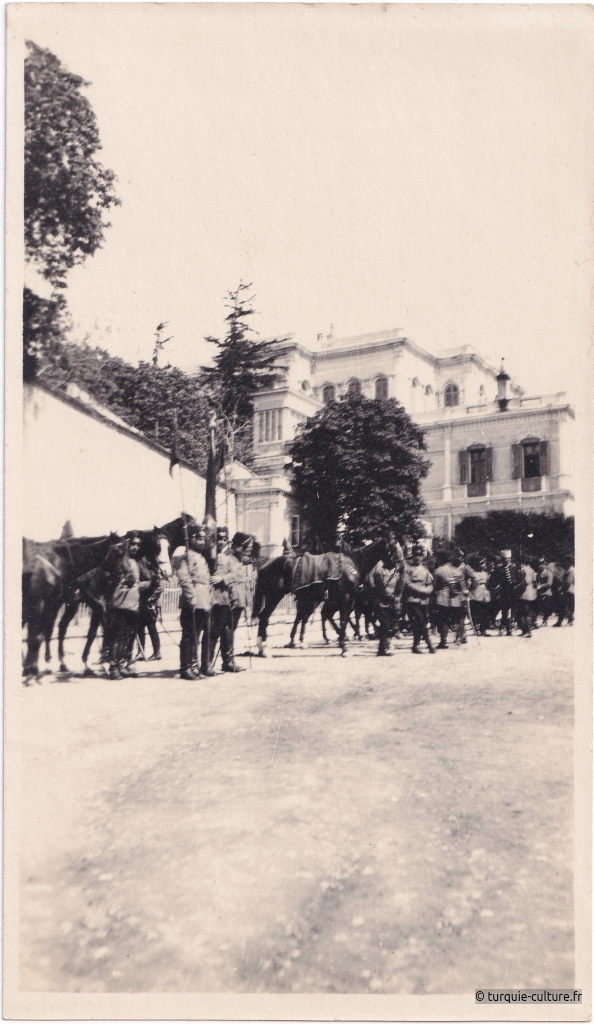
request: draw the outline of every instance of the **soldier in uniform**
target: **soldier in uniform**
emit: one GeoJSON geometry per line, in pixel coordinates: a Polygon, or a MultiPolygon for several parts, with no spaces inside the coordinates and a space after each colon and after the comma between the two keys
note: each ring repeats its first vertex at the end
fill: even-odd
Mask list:
{"type": "Polygon", "coordinates": [[[162,594],[162,590],[158,568],[151,564],[148,558],[144,556],[138,560],[141,582],[148,583],[147,589],[141,590],[138,619],[138,638],[141,649],[138,660],[161,660],[160,646],[160,639],[157,627],[158,605],[162,594]],[[146,658],[145,639],[147,630],[150,637],[153,650],[150,657],[146,658]]]}
{"type": "Polygon", "coordinates": [[[562,625],[566,617],[569,625],[573,625],[575,610],[575,570],[572,558],[568,557],[561,562],[558,562],[557,589],[555,608],[559,620],[553,624],[557,627],[562,625]]]}
{"type": "Polygon", "coordinates": [[[455,549],[449,559],[435,570],[434,579],[436,621],[438,626],[440,637],[440,643],[437,649],[447,649],[448,632],[450,628],[455,632],[455,643],[466,643],[464,623],[466,599],[467,595],[465,568],[463,561],[464,555],[460,549],[455,549]]]}
{"type": "Polygon", "coordinates": [[[138,616],[141,592],[151,585],[147,582],[141,580],[137,558],[141,543],[141,535],[131,530],[122,543],[114,547],[105,560],[105,570],[111,578],[113,584],[108,604],[108,643],[110,663],[110,678],[117,679],[136,674],[129,664],[131,653],[138,627],[138,616]]]}
{"type": "Polygon", "coordinates": [[[416,544],[412,547],[411,555],[405,565],[403,576],[403,585],[402,598],[406,608],[408,619],[412,629],[413,637],[412,653],[422,653],[419,647],[420,641],[424,640],[430,653],[435,653],[435,649],[429,636],[428,627],[428,604],[433,588],[433,578],[430,572],[422,563],[424,552],[422,545],[416,544]]]}
{"type": "Polygon", "coordinates": [[[518,590],[521,580],[517,565],[512,560],[512,553],[510,549],[503,549],[500,553],[499,563],[493,571],[490,582],[493,589],[493,595],[501,614],[499,629],[500,636],[505,628],[506,636],[512,636],[512,622],[516,612],[516,605],[518,590]]]}
{"type": "Polygon", "coordinates": [[[521,627],[523,637],[532,637],[532,629],[537,596],[536,581],[536,573],[528,557],[522,557],[520,571],[520,578],[518,584],[518,623],[521,627]]]}
{"type": "MultiPolygon", "coordinates": [[[[538,561],[538,567],[536,583],[537,593],[537,617],[541,615],[541,626],[547,626],[549,617],[552,611],[552,592],[553,572],[547,564],[545,558],[541,556],[538,561]]],[[[538,628],[538,622],[535,622],[535,628],[538,628]]]]}
{"type": "Polygon", "coordinates": [[[395,626],[397,619],[397,604],[400,598],[402,577],[401,566],[393,566],[379,561],[370,572],[367,579],[369,584],[373,608],[376,616],[377,622],[376,632],[379,639],[377,656],[390,656],[390,635],[395,626]]]}
{"type": "Polygon", "coordinates": [[[213,603],[211,625],[211,650],[214,654],[216,642],[220,643],[222,666],[224,672],[238,673],[245,670],[234,662],[234,633],[242,613],[248,602],[247,577],[248,570],[245,561],[250,560],[246,548],[251,546],[252,540],[251,535],[236,533],[231,543],[231,552],[226,551],[229,545],[227,527],[220,527],[217,531],[217,560],[213,578],[213,603]]]}
{"type": "Polygon", "coordinates": [[[476,634],[482,636],[488,636],[487,630],[490,624],[491,612],[491,594],[488,588],[489,576],[486,559],[478,555],[473,558],[469,558],[466,565],[466,576],[469,589],[469,602],[472,621],[476,634]]]}
{"type": "Polygon", "coordinates": [[[210,666],[210,644],[211,578],[205,554],[207,541],[205,528],[197,524],[188,529],[188,549],[183,545],[175,549],[172,558],[172,566],[181,587],[180,604],[180,622],[182,634],[180,644],[180,678],[191,680],[215,675],[210,666]],[[200,667],[198,667],[198,646],[201,637],[200,667]]]}

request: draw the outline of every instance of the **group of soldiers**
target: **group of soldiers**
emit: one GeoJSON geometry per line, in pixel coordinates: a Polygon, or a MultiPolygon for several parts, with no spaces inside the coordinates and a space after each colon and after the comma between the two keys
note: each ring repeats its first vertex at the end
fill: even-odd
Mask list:
{"type": "MultiPolygon", "coordinates": [[[[220,649],[222,671],[233,673],[244,671],[234,661],[234,634],[241,616],[248,603],[248,580],[251,572],[253,536],[237,532],[230,542],[227,527],[218,527],[216,564],[211,572],[206,528],[199,523],[188,526],[186,543],[174,549],[171,565],[180,587],[180,674],[183,679],[196,679],[215,675],[214,660],[220,649]]],[[[109,661],[110,677],[116,679],[135,674],[132,664],[137,643],[143,660],[161,660],[160,636],[156,625],[162,589],[158,570],[144,558],[138,558],[141,537],[132,531],[126,538],[122,570],[110,598],[107,617],[108,627],[103,656],[109,661]],[[147,631],[154,651],[148,658],[145,653],[145,640],[147,631]]]]}
{"type": "MultiPolygon", "coordinates": [[[[461,549],[427,559],[423,545],[413,544],[408,555],[395,565],[378,562],[363,585],[371,599],[372,616],[378,641],[378,656],[390,656],[390,639],[406,630],[412,634],[412,653],[421,654],[423,642],[429,652],[447,649],[452,638],[455,645],[466,644],[467,622],[476,636],[511,635],[517,627],[526,638],[556,615],[555,627],[573,623],[575,610],[575,573],[572,559],[549,560],[524,556],[514,562],[511,549],[503,549],[496,557],[479,554],[465,556],[461,549]]],[[[227,527],[217,528],[217,556],[213,571],[205,526],[194,524],[189,527],[186,542],[172,552],[172,568],[180,586],[180,677],[189,680],[214,676],[214,661],[220,651],[222,672],[234,673],[244,671],[234,660],[234,635],[241,617],[248,610],[254,567],[252,554],[253,536],[237,531],[230,542],[227,527]]],[[[161,660],[157,613],[162,592],[158,571],[145,558],[138,558],[140,536],[132,532],[126,539],[126,571],[112,593],[108,615],[109,628],[105,649],[112,679],[135,673],[131,666],[136,640],[143,659],[147,631],[154,651],[148,660],[161,660]]]]}
{"type": "Polygon", "coordinates": [[[575,572],[572,558],[551,561],[525,556],[514,562],[511,549],[503,549],[495,558],[477,554],[466,557],[460,548],[434,559],[430,569],[426,563],[423,546],[414,544],[408,558],[398,565],[390,566],[379,563],[373,570],[369,582],[374,598],[372,605],[376,615],[376,629],[379,639],[378,656],[389,656],[390,638],[408,626],[413,638],[412,652],[420,654],[423,641],[430,653],[447,648],[452,634],[455,644],[465,644],[467,620],[477,636],[502,635],[512,636],[514,627],[519,628],[523,637],[531,638],[533,630],[546,625],[553,615],[558,619],[553,625],[560,628],[564,621],[573,624],[575,609],[575,572]],[[432,641],[431,632],[439,636],[437,648],[432,641]]]}

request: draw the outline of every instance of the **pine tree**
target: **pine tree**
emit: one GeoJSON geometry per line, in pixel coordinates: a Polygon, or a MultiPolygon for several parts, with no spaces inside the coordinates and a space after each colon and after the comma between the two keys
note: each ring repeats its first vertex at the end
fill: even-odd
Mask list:
{"type": "Polygon", "coordinates": [[[250,321],[256,312],[253,306],[254,296],[249,294],[252,288],[252,284],[239,281],[239,286],[227,294],[225,307],[228,311],[225,320],[228,326],[223,339],[210,336],[205,339],[218,349],[212,366],[201,367],[199,382],[215,409],[223,432],[228,456],[239,461],[249,461],[251,457],[253,404],[251,396],[254,391],[271,386],[278,378],[284,369],[277,364],[278,346],[287,338],[259,341],[250,321]]]}

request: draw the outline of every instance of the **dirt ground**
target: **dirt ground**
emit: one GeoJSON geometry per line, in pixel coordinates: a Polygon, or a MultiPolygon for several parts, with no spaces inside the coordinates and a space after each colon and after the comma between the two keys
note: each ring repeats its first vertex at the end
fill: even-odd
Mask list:
{"type": "MultiPolygon", "coordinates": [[[[272,658],[242,658],[245,673],[186,683],[175,676],[178,638],[164,636],[164,661],[147,665],[148,675],[123,681],[71,678],[18,691],[27,732],[21,752],[23,819],[21,842],[21,985],[28,990],[100,992],[179,992],[460,993],[488,986],[496,988],[574,988],[572,876],[573,629],[541,629],[531,638],[471,639],[466,647],[414,657],[408,640],[397,643],[394,658],[377,659],[373,642],[352,645],[349,658],[321,646],[314,626],[306,650],[285,651],[288,626],[277,624],[271,631],[272,658]]],[[[73,666],[81,642],[69,640],[73,666]]]]}

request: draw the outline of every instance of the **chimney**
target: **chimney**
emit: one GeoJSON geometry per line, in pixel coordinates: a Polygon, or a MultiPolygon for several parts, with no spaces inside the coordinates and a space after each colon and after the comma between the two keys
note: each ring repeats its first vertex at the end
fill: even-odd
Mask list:
{"type": "Polygon", "coordinates": [[[510,398],[509,392],[510,388],[510,377],[506,372],[504,366],[504,359],[502,358],[500,371],[496,378],[498,386],[497,400],[498,402],[500,411],[502,412],[507,410],[510,398]]]}

